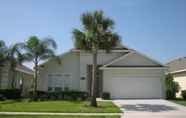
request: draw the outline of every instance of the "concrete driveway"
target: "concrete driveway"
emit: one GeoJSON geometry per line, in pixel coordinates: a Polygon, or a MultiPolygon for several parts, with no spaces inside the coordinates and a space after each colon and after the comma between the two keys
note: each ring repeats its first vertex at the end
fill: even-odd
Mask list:
{"type": "Polygon", "coordinates": [[[170,102],[166,100],[159,100],[161,99],[152,100],[148,99],[150,100],[113,100],[114,103],[121,108],[121,109],[124,113],[125,114],[121,117],[124,118],[186,118],[186,107],[170,102]]]}

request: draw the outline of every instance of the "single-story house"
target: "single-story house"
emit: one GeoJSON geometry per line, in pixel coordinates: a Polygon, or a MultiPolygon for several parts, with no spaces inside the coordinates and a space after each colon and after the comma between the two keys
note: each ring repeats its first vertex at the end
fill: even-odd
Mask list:
{"type": "MultiPolygon", "coordinates": [[[[165,98],[164,85],[164,66],[158,62],[132,49],[127,48],[123,46],[114,48],[108,53],[102,50],[98,51],[97,63],[98,63],[99,70],[97,74],[97,94],[98,98],[103,92],[109,92],[112,99],[123,98],[165,98]]],[[[38,90],[45,91],[57,91],[72,90],[90,92],[91,85],[92,61],[92,57],[91,53],[82,50],[76,49],[72,49],[65,53],[60,56],[61,60],[61,65],[55,60],[50,60],[40,65],[39,73],[38,86],[38,90]]]]}
{"type": "MultiPolygon", "coordinates": [[[[15,69],[16,70],[15,73],[15,79],[14,84],[16,89],[22,89],[22,94],[23,96],[27,96],[29,91],[31,90],[33,81],[34,74],[32,70],[29,68],[23,65],[17,65],[15,69]]],[[[10,67],[8,62],[5,63],[0,66],[0,89],[11,89],[12,79],[10,76],[10,67]]]]}
{"type": "Polygon", "coordinates": [[[177,93],[178,98],[181,94],[181,91],[184,90],[186,90],[186,57],[182,57],[182,58],[175,59],[166,64],[168,67],[168,72],[173,75],[174,81],[178,82],[180,86],[180,92],[177,93]]]}

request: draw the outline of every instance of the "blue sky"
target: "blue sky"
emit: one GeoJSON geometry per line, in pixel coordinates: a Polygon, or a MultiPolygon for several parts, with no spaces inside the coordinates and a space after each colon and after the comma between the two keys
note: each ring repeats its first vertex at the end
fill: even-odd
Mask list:
{"type": "Polygon", "coordinates": [[[58,45],[57,54],[62,53],[73,47],[72,36],[72,28],[80,28],[80,15],[84,12],[98,10],[103,10],[106,16],[108,16],[115,21],[115,30],[122,38],[123,44],[135,49],[163,63],[165,63],[172,59],[179,57],[186,56],[186,0],[65,0],[0,0],[0,40],[4,40],[8,44],[17,42],[24,41],[31,35],[36,35],[41,38],[49,36],[53,37],[56,41],[58,45]]]}

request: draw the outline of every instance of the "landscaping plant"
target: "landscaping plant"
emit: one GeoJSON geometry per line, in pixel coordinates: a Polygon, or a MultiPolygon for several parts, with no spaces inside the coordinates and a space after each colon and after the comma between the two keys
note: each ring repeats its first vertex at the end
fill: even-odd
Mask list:
{"type": "Polygon", "coordinates": [[[179,92],[180,88],[179,84],[173,80],[173,76],[169,74],[168,74],[165,79],[166,91],[166,98],[169,99],[175,99],[176,97],[176,93],[179,92]]]}
{"type": "Polygon", "coordinates": [[[96,91],[97,87],[96,83],[97,73],[97,60],[98,50],[103,49],[101,50],[106,50],[108,53],[120,40],[119,36],[115,33],[113,31],[114,21],[109,18],[105,16],[104,15],[102,11],[96,11],[94,12],[89,12],[82,14],[81,18],[81,22],[83,27],[82,29],[74,29],[73,31],[73,35],[75,40],[74,44],[77,49],[81,49],[90,52],[92,55],[92,61],[93,67],[92,74],[91,93],[91,106],[97,107],[96,96],[96,91]]]}
{"type": "Polygon", "coordinates": [[[53,39],[49,38],[46,38],[42,40],[35,36],[31,36],[25,43],[25,47],[24,45],[25,51],[26,53],[24,54],[28,62],[29,61],[30,61],[34,63],[34,83],[33,98],[36,99],[37,99],[37,92],[36,94],[37,88],[38,72],[39,67],[38,66],[41,61],[53,58],[55,57],[55,54],[54,49],[58,48],[57,47],[56,43],[53,39]]]}
{"type": "Polygon", "coordinates": [[[182,90],[181,93],[183,99],[186,100],[186,90],[182,90]]]}

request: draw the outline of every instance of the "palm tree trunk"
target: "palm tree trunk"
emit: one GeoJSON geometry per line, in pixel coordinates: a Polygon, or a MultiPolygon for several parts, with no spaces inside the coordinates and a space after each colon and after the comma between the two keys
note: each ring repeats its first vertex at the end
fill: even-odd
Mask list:
{"type": "Polygon", "coordinates": [[[11,71],[11,88],[13,89],[17,88],[15,86],[15,72],[14,67],[10,67],[12,68],[11,71]]]}
{"type": "Polygon", "coordinates": [[[93,56],[92,54],[93,58],[93,64],[92,79],[91,94],[91,106],[96,107],[97,107],[96,95],[97,83],[96,81],[97,77],[97,49],[93,50],[93,56]]]}
{"type": "Polygon", "coordinates": [[[36,57],[35,62],[35,66],[34,79],[34,86],[33,97],[35,101],[37,98],[37,85],[38,71],[38,62],[36,57]]]}
{"type": "Polygon", "coordinates": [[[8,74],[9,72],[9,85],[10,89],[14,89],[15,78],[14,75],[14,67],[12,63],[11,62],[9,69],[8,74]]]}

